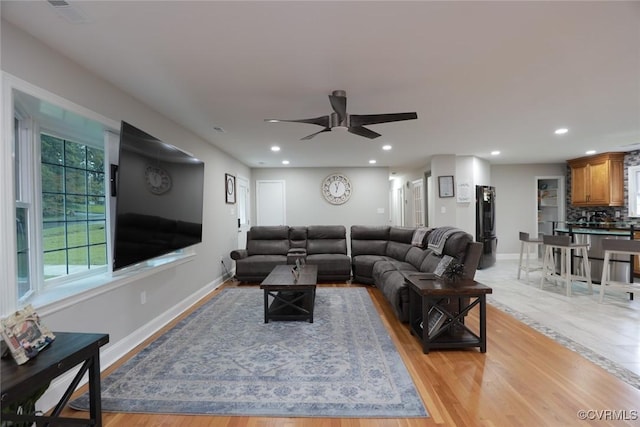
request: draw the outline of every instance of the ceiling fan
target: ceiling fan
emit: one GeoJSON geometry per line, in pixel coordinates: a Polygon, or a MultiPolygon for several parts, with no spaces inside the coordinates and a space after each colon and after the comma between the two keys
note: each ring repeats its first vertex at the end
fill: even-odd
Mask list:
{"type": "Polygon", "coordinates": [[[417,119],[417,113],[415,112],[361,115],[347,114],[346,109],[346,92],[342,90],[334,90],[329,97],[330,102],[334,112],[329,115],[322,116],[314,118],[293,120],[265,119],[268,122],[292,122],[312,124],[322,126],[322,130],[301,138],[301,140],[309,140],[321,133],[330,131],[335,128],[344,129],[351,133],[371,139],[381,136],[380,134],[364,127],[366,125],[417,119]]]}

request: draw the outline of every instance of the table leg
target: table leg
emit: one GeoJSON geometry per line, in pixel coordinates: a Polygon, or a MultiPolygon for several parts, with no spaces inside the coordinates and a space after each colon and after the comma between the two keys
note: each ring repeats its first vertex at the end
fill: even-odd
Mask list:
{"type": "Polygon", "coordinates": [[[89,389],[90,411],[90,417],[94,422],[95,427],[102,427],[101,394],[100,363],[99,348],[91,359],[91,365],[89,369],[89,389]]]}
{"type": "Polygon", "coordinates": [[[481,343],[480,350],[482,353],[486,353],[486,295],[483,294],[479,296],[480,300],[480,321],[479,330],[481,343]]]}
{"type": "Polygon", "coordinates": [[[268,304],[268,297],[269,293],[265,288],[264,293],[264,323],[268,323],[269,322],[268,313],[269,309],[268,304]]]}

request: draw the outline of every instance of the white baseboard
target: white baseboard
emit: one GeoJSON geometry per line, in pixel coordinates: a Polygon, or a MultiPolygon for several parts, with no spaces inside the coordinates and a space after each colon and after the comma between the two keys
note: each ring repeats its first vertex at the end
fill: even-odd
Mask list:
{"type": "MultiPolygon", "coordinates": [[[[181,301],[170,309],[141,327],[123,339],[111,344],[109,347],[100,351],[100,358],[101,372],[113,364],[185,311],[211,292],[221,286],[227,278],[225,277],[219,277],[188,297],[181,301]]],[[[46,392],[38,401],[36,407],[38,411],[46,412],[53,409],[63,395],[77,373],[81,367],[78,367],[71,370],[52,381],[50,387],[46,392]]],[[[87,383],[88,379],[86,374],[78,386],[80,387],[87,383]]]]}

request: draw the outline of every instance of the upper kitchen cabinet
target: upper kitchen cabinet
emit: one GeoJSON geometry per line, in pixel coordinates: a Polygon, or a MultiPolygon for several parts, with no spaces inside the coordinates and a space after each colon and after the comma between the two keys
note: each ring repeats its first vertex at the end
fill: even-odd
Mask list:
{"type": "Polygon", "coordinates": [[[612,152],[570,160],[567,162],[571,169],[571,203],[575,206],[624,206],[624,153],[612,152]]]}

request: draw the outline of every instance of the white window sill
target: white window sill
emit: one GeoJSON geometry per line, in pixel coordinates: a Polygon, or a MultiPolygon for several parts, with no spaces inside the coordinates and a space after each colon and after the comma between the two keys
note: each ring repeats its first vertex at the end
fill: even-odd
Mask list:
{"type": "Polygon", "coordinates": [[[32,304],[36,309],[39,315],[43,316],[60,311],[70,306],[97,296],[133,282],[190,261],[196,256],[193,250],[182,253],[173,253],[147,261],[143,263],[114,272],[109,271],[74,281],[42,292],[24,302],[24,304],[32,304]]]}

